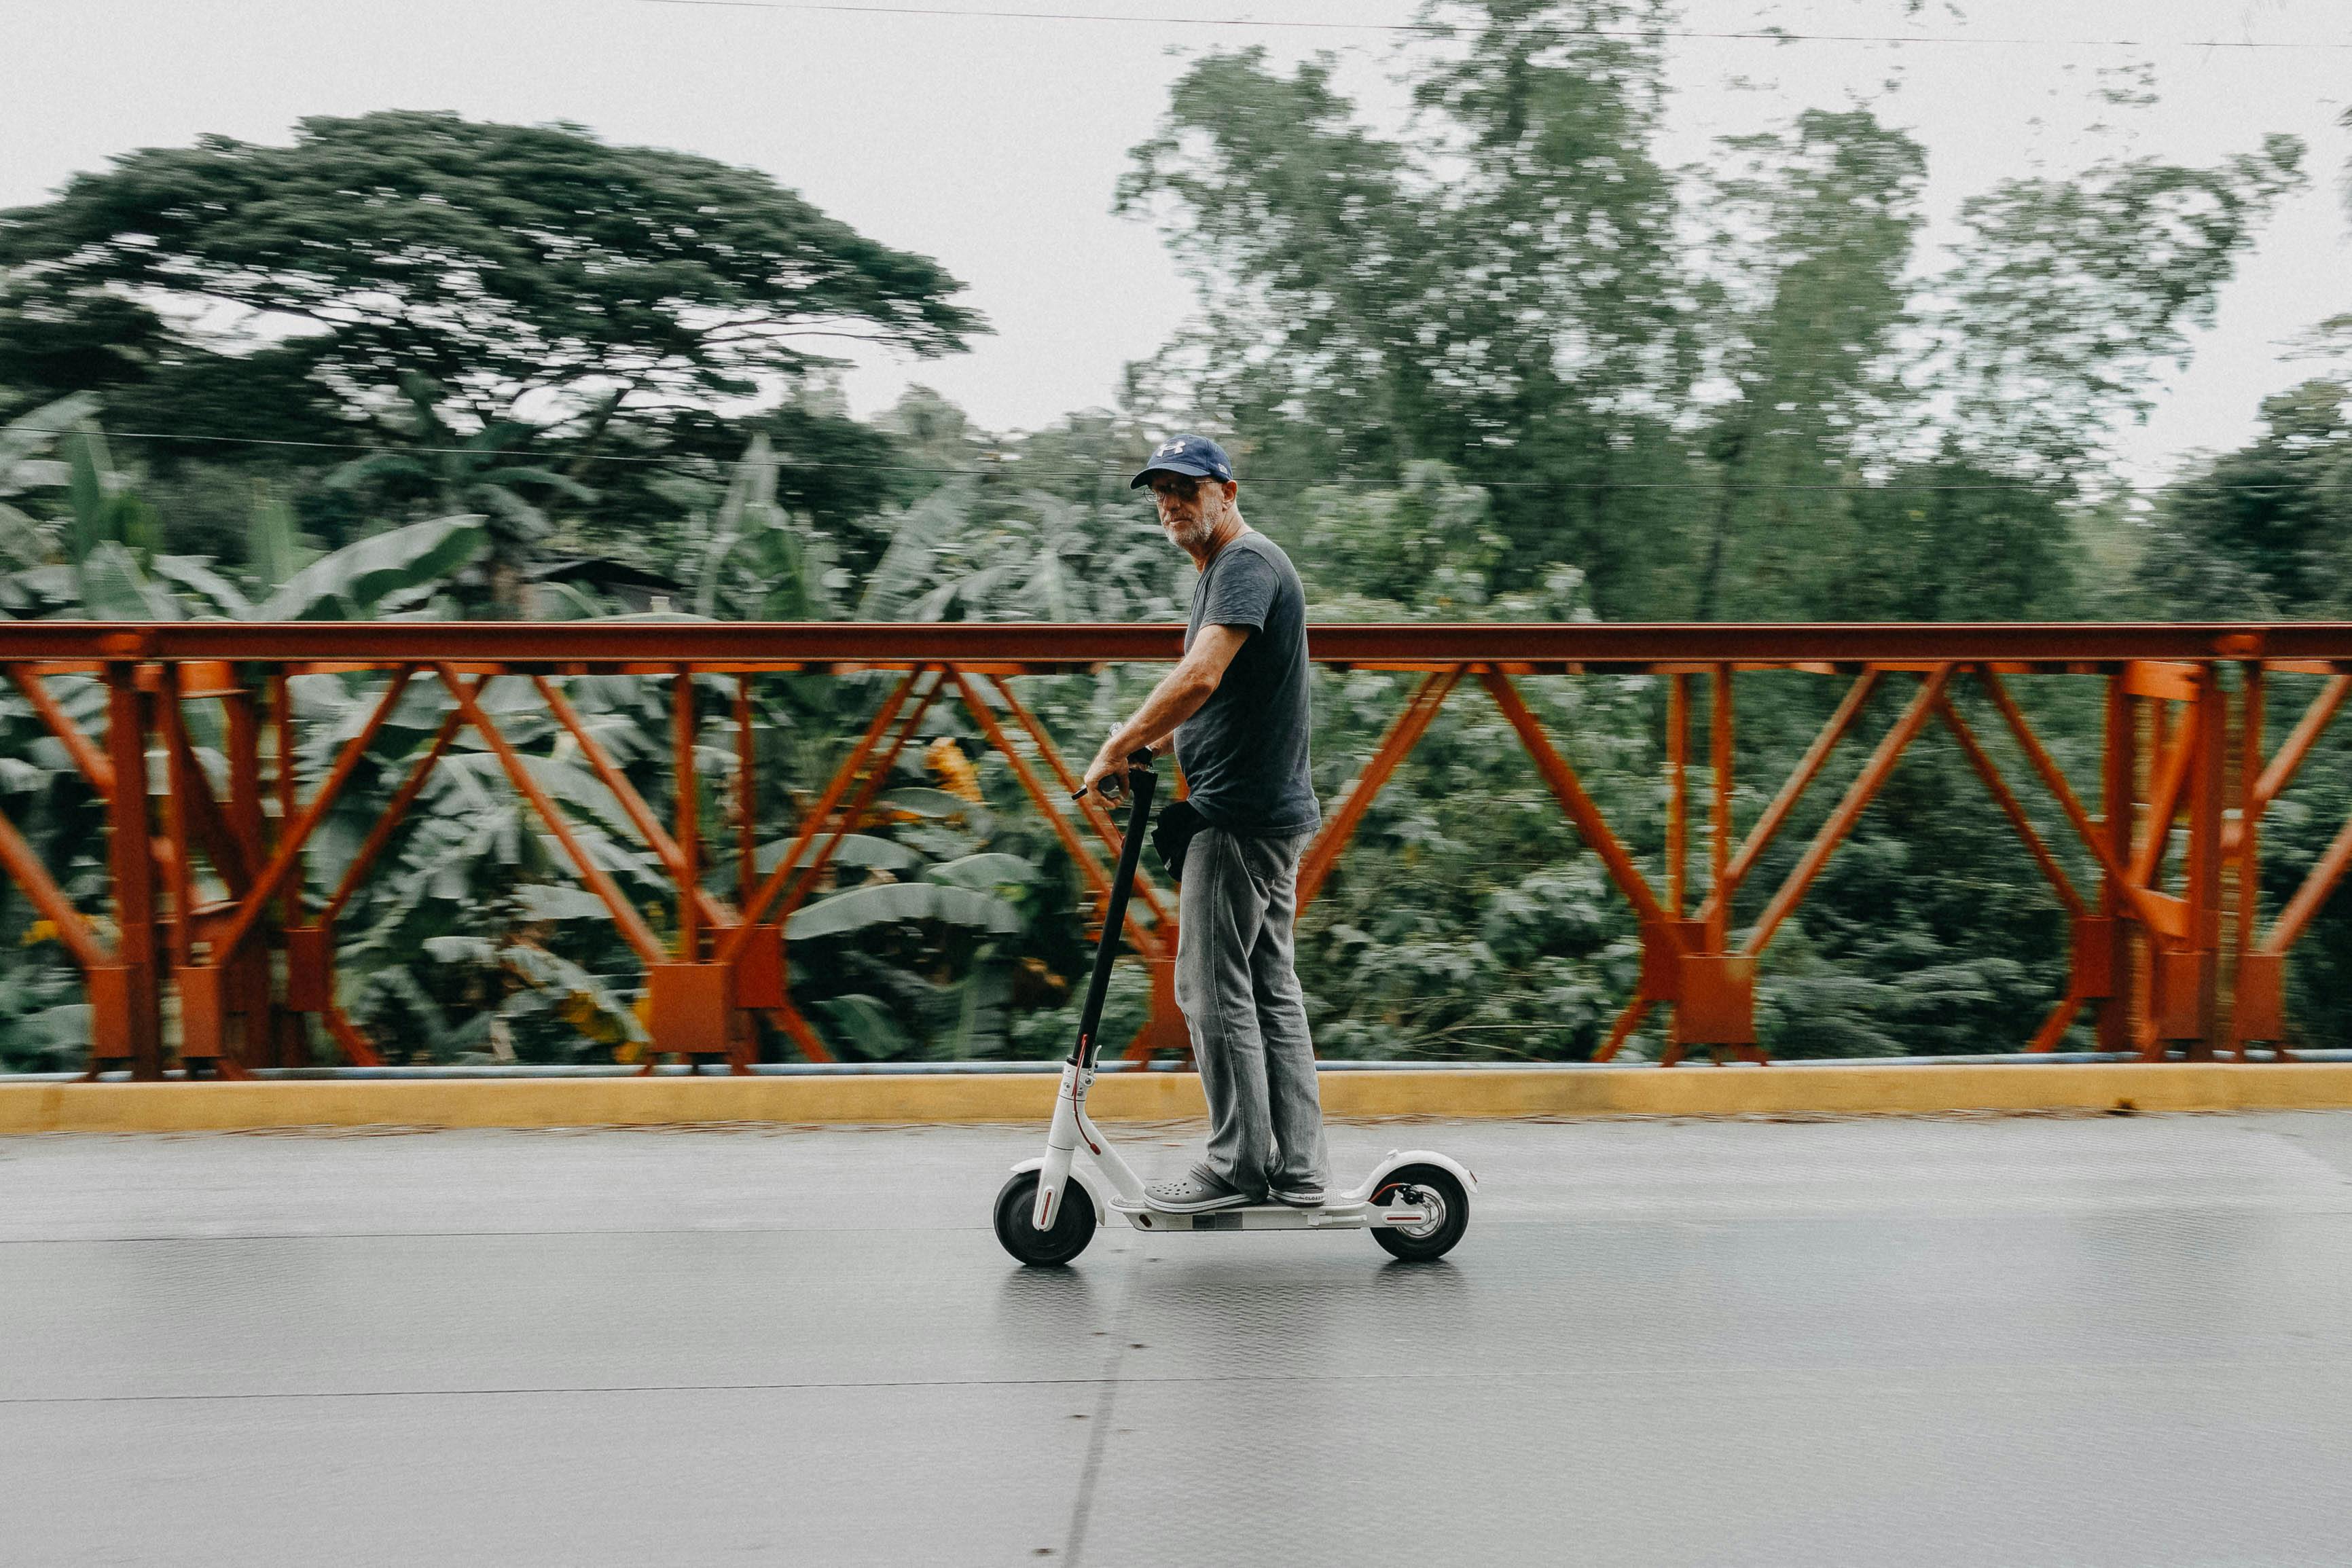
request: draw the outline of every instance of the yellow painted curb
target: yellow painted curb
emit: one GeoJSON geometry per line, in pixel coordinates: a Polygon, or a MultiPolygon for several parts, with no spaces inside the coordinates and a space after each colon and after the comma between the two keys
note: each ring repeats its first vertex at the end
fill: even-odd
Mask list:
{"type": "MultiPolygon", "coordinates": [[[[534,1127],[730,1123],[818,1124],[1044,1122],[1056,1082],[1050,1075],[940,1074],[510,1080],[366,1080],[131,1084],[0,1083],[0,1132],[195,1132],[316,1126],[534,1127]]],[[[1605,1115],[1712,1116],[1782,1113],[1913,1114],[1946,1112],[2134,1109],[2146,1112],[2352,1108],[2352,1063],[2103,1064],[1655,1068],[1332,1072],[1321,1079],[1325,1110],[1336,1117],[1501,1117],[1605,1115]]],[[[1195,1074],[1113,1074],[1097,1081],[1089,1107],[1103,1121],[1171,1120],[1205,1114],[1195,1074]]]]}
{"type": "Polygon", "coordinates": [[[1330,1074],[1322,1079],[1325,1108],[1335,1116],[1425,1114],[1465,1117],[1559,1115],[1727,1116],[1777,1113],[1915,1114],[1969,1111],[2105,1110],[2198,1111],[2352,1108],[2352,1063],[2065,1063],[2040,1065],[1848,1065],[1809,1067],[1485,1071],[1330,1074]]]}

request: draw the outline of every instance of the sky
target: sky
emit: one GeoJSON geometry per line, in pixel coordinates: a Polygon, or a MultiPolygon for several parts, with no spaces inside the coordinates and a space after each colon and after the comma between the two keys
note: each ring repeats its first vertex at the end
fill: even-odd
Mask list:
{"type": "MultiPolygon", "coordinates": [[[[1182,324],[1194,300],[1151,226],[1110,210],[1129,148],[1150,135],[1186,61],[1211,48],[1263,45],[1277,66],[1331,50],[1343,85],[1385,124],[1402,112],[1394,50],[1418,0],[899,0],[900,12],[795,8],[728,0],[0,0],[0,31],[11,56],[0,107],[0,207],[38,201],[70,176],[134,147],[185,144],[202,131],[282,142],[299,117],[425,108],[512,122],[576,121],[613,141],[675,147],[761,169],[876,239],[940,258],[995,329],[966,356],[918,363],[875,358],[848,371],[843,387],[858,413],[884,409],[912,382],[935,387],[995,431],[1038,427],[1067,411],[1113,402],[1125,364],[1149,355],[1182,324]],[[1105,18],[909,14],[930,9],[1052,11],[1105,18]],[[1211,17],[1294,26],[1210,26],[1211,17]]],[[[1800,109],[1867,103],[1927,145],[1930,244],[1950,238],[1960,202],[2007,175],[2068,172],[2101,157],[2140,154],[2206,162],[2281,130],[2310,143],[2313,185],[2282,207],[2226,289],[2187,370],[2168,373],[2147,424],[2116,433],[2115,452],[2128,476],[2153,484],[2190,454],[2236,446],[2253,434],[2260,398],[2311,373],[2287,355],[2296,334],[2352,307],[2352,225],[2342,193],[2352,134],[2336,122],[2352,99],[2352,0],[1685,0],[1684,30],[1935,36],[1912,42],[1686,37],[1671,42],[1666,162],[1704,162],[1719,136],[1782,124],[1800,109]],[[2102,101],[2101,89],[2136,85],[2142,71],[2158,101],[2137,109],[2102,101]]]]}

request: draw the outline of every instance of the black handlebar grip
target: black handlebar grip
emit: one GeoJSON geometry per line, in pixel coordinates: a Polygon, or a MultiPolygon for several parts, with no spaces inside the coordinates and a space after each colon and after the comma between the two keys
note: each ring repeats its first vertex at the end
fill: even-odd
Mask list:
{"type": "MultiPolygon", "coordinates": [[[[1130,753],[1128,758],[1129,771],[1151,771],[1155,754],[1146,747],[1130,753]]],[[[1083,800],[1088,791],[1083,784],[1070,797],[1074,801],[1083,800]]]]}

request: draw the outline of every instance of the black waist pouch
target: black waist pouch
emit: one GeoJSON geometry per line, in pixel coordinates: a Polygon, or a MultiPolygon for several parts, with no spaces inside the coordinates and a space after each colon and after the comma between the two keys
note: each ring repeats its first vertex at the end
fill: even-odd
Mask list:
{"type": "Polygon", "coordinates": [[[1188,800],[1178,800],[1171,802],[1160,814],[1151,831],[1152,845],[1171,880],[1181,880],[1183,863],[1190,843],[1196,833],[1207,825],[1205,818],[1188,800]]]}

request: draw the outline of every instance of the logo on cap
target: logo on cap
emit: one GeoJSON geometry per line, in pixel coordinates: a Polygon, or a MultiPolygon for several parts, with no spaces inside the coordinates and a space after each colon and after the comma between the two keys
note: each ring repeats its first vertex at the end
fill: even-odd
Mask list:
{"type": "Polygon", "coordinates": [[[1234,480],[1233,469],[1224,451],[1217,443],[1203,436],[1180,434],[1164,441],[1155,448],[1144,469],[1130,482],[1135,488],[1144,486],[1152,472],[1159,471],[1212,478],[1226,483],[1234,480]]]}

